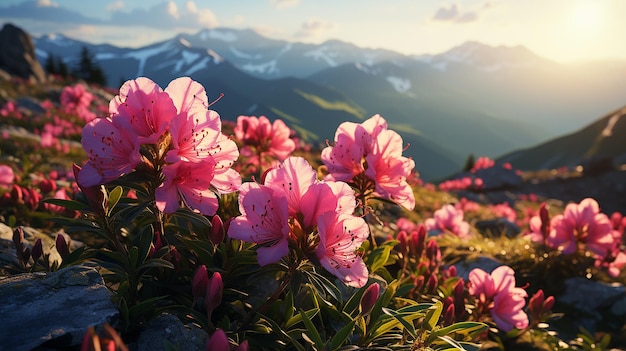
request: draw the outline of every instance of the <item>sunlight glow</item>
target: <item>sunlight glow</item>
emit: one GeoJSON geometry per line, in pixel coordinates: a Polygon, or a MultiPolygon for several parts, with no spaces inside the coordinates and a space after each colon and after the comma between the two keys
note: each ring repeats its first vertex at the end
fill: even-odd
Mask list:
{"type": "Polygon", "coordinates": [[[574,7],[571,16],[572,25],[576,31],[582,34],[585,33],[590,34],[598,31],[602,24],[603,20],[602,1],[586,0],[579,0],[574,7]]]}

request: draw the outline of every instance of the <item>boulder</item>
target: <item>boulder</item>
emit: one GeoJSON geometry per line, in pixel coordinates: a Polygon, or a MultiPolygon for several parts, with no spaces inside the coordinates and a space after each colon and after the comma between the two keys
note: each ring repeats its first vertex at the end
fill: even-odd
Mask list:
{"type": "Polygon", "coordinates": [[[36,349],[63,349],[79,345],[88,327],[106,323],[113,324],[119,316],[118,310],[112,302],[110,293],[104,284],[103,278],[94,267],[85,265],[68,266],[53,273],[29,273],[16,275],[0,280],[0,326],[0,341],[0,350],[25,351],[36,349]]]}
{"type": "Polygon", "coordinates": [[[128,345],[130,351],[152,350],[157,351],[161,350],[166,351],[172,349],[168,345],[174,346],[176,350],[200,351],[205,350],[208,338],[208,334],[202,329],[191,324],[184,324],[177,316],[170,314],[163,314],[148,322],[141,332],[137,341],[128,345]]]}
{"type": "Polygon", "coordinates": [[[0,70],[4,71],[12,76],[41,83],[46,81],[47,77],[45,72],[37,60],[33,41],[29,34],[13,24],[8,23],[4,25],[0,33],[0,70]]]}

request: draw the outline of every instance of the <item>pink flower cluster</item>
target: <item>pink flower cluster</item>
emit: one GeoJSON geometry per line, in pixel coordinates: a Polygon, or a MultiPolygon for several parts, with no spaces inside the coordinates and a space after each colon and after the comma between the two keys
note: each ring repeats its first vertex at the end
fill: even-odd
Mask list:
{"type": "Polygon", "coordinates": [[[585,198],[579,204],[571,203],[567,205],[563,213],[557,215],[550,219],[544,204],[540,209],[539,215],[532,217],[529,223],[530,231],[527,235],[532,241],[542,243],[567,255],[573,254],[578,251],[589,250],[596,260],[596,266],[605,266],[611,276],[617,276],[622,268],[626,266],[626,254],[621,249],[623,230],[616,229],[610,218],[606,214],[601,213],[597,201],[591,198],[585,198]]]}
{"type": "Polygon", "coordinates": [[[132,171],[143,163],[149,163],[139,150],[149,146],[157,158],[156,163],[147,166],[153,169],[162,168],[163,182],[155,191],[156,204],[159,210],[169,213],[176,212],[181,200],[189,207],[206,215],[214,215],[218,207],[218,200],[215,192],[226,193],[235,191],[241,183],[240,175],[230,168],[239,155],[236,144],[221,133],[221,122],[218,113],[208,109],[208,99],[203,86],[187,77],[174,79],[164,91],[148,78],[141,77],[124,83],[116,97],[111,101],[109,107],[110,117],[96,119],[87,124],[82,131],[82,145],[90,158],[78,175],[78,182],[85,187],[106,183],[132,171]]]}
{"type": "Polygon", "coordinates": [[[80,118],[86,122],[89,122],[97,117],[95,114],[88,109],[93,99],[93,95],[85,89],[85,87],[81,84],[76,84],[74,87],[66,86],[62,91],[60,98],[61,106],[66,113],[76,113],[80,118]]]}
{"type": "Polygon", "coordinates": [[[500,266],[490,274],[479,268],[473,269],[469,274],[469,293],[479,299],[479,308],[488,309],[497,327],[502,331],[507,332],[515,328],[522,329],[528,327],[529,323],[528,316],[523,309],[526,303],[525,299],[528,295],[523,288],[515,287],[515,278],[513,269],[507,266],[500,266]]]}
{"type": "Polygon", "coordinates": [[[441,191],[448,191],[446,192],[473,189],[480,189],[484,186],[484,182],[481,178],[473,177],[466,176],[458,179],[452,179],[441,182],[438,186],[441,191]]]}
{"type": "Polygon", "coordinates": [[[495,165],[495,161],[485,156],[480,156],[475,162],[470,172],[473,173],[480,169],[485,169],[493,167],[495,165]]]}
{"type": "MultiPolygon", "coordinates": [[[[280,161],[284,161],[296,148],[296,143],[291,137],[292,131],[282,120],[276,119],[272,124],[267,117],[263,116],[258,117],[252,116],[242,116],[237,117],[237,123],[234,130],[235,136],[244,146],[241,151],[245,153],[245,149],[254,148],[256,152],[249,152],[252,154],[256,153],[257,157],[262,158],[262,154],[268,154],[274,157],[280,161]]],[[[260,158],[258,162],[263,162],[260,158]]]]}
{"type": "Polygon", "coordinates": [[[410,158],[402,156],[404,146],[401,136],[394,131],[387,129],[387,122],[382,116],[376,115],[361,123],[345,122],[340,125],[336,132],[333,146],[329,146],[322,150],[322,160],[328,169],[327,179],[349,182],[362,194],[373,190],[376,195],[389,199],[410,210],[415,208],[415,200],[413,191],[407,180],[415,166],[415,162],[410,158]]]}
{"type": "Polygon", "coordinates": [[[267,172],[262,183],[246,182],[240,187],[239,200],[239,209],[242,214],[231,221],[228,231],[229,237],[257,244],[258,261],[261,266],[276,262],[289,253],[289,244],[299,245],[304,252],[314,251],[317,258],[324,268],[350,286],[361,287],[366,284],[368,277],[367,267],[356,251],[367,238],[369,234],[369,228],[362,218],[353,216],[356,204],[354,192],[346,183],[331,181],[317,181],[316,172],[305,159],[298,157],[289,157],[283,163],[267,172]]]}
{"type": "Polygon", "coordinates": [[[424,224],[427,231],[435,235],[445,232],[450,232],[462,238],[467,238],[471,236],[469,232],[470,224],[464,220],[464,213],[462,209],[458,209],[453,205],[449,204],[442,207],[442,208],[434,212],[433,218],[427,218],[424,224]]]}

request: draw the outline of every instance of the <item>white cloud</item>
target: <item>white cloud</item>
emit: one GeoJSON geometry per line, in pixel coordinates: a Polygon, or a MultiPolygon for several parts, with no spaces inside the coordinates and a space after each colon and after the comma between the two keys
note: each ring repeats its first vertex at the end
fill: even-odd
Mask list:
{"type": "Polygon", "coordinates": [[[118,11],[124,8],[124,1],[120,0],[117,0],[117,1],[110,3],[106,6],[107,11],[112,12],[118,11]]]}
{"type": "Polygon", "coordinates": [[[167,5],[167,11],[170,16],[176,19],[177,19],[181,16],[180,15],[178,11],[178,8],[175,2],[171,0],[170,0],[167,5]]]}
{"type": "Polygon", "coordinates": [[[189,0],[191,1],[187,1],[186,6],[187,13],[188,12],[193,14],[198,13],[198,9],[196,4],[194,3],[196,2],[189,0]]]}
{"type": "Polygon", "coordinates": [[[58,7],[59,5],[59,4],[50,0],[38,0],[37,3],[37,7],[58,7]]]}
{"type": "MultiPolygon", "coordinates": [[[[438,21],[446,21],[458,23],[467,23],[477,21],[479,17],[478,13],[475,11],[467,11],[463,12],[460,7],[455,3],[447,5],[443,5],[439,7],[431,19],[438,21]]],[[[487,5],[482,8],[486,9],[490,7],[488,2],[487,5]]]]}
{"type": "Polygon", "coordinates": [[[270,4],[274,7],[278,9],[292,7],[296,5],[301,1],[297,0],[270,0],[270,4]]]}
{"type": "Polygon", "coordinates": [[[336,26],[331,22],[320,19],[309,19],[303,23],[300,30],[294,35],[299,38],[313,38],[321,36],[325,32],[333,29],[336,26]]]}
{"type": "Polygon", "coordinates": [[[198,24],[204,27],[211,28],[217,27],[218,25],[218,21],[216,16],[211,10],[207,8],[204,8],[199,10],[197,14],[197,20],[198,24]]]}

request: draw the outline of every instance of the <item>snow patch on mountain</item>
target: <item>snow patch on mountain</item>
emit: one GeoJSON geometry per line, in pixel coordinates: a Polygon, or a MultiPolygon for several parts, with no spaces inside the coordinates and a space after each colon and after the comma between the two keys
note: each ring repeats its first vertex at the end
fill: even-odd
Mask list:
{"type": "Polygon", "coordinates": [[[199,38],[204,41],[208,39],[213,39],[220,40],[226,42],[233,42],[238,40],[238,36],[234,32],[230,31],[218,30],[214,29],[212,30],[206,30],[199,33],[199,38]]]}
{"type": "Polygon", "coordinates": [[[206,51],[209,56],[212,57],[214,63],[217,64],[224,62],[224,58],[218,54],[218,53],[211,49],[207,49],[207,51],[206,51]]]}
{"type": "Polygon", "coordinates": [[[261,59],[263,55],[256,53],[258,54],[249,54],[241,51],[230,45],[229,50],[238,58],[253,60],[261,59]]]}
{"type": "Polygon", "coordinates": [[[68,47],[74,45],[74,41],[69,39],[63,35],[57,34],[51,33],[53,34],[48,34],[43,36],[42,39],[45,39],[50,42],[56,45],[57,46],[64,47],[68,47]]]}
{"type": "Polygon", "coordinates": [[[49,53],[43,50],[36,48],[35,49],[35,53],[37,57],[44,59],[44,60],[48,58],[49,54],[49,53]]]}
{"type": "Polygon", "coordinates": [[[178,72],[182,69],[183,65],[190,65],[200,57],[200,54],[184,50],[182,51],[181,52],[181,59],[176,62],[176,65],[174,69],[174,72],[178,72]]]}
{"type": "Polygon", "coordinates": [[[625,113],[624,115],[622,110],[609,118],[607,125],[603,130],[601,134],[604,138],[612,136],[613,129],[615,125],[621,117],[625,116],[625,113]]]}
{"type": "Polygon", "coordinates": [[[354,64],[357,69],[367,74],[375,76],[380,74],[382,72],[381,71],[380,67],[373,66],[365,64],[359,63],[361,62],[357,62],[354,64]]]}
{"type": "Polygon", "coordinates": [[[129,52],[124,55],[124,57],[128,57],[133,58],[139,61],[137,76],[142,76],[144,73],[145,64],[148,58],[163,52],[170,50],[172,46],[171,42],[167,41],[161,45],[155,47],[142,49],[134,51],[129,52]]]}
{"type": "Polygon", "coordinates": [[[114,59],[118,57],[116,54],[108,52],[103,52],[101,53],[96,53],[94,56],[95,60],[99,61],[104,60],[109,60],[114,59]]]}
{"type": "Polygon", "coordinates": [[[267,74],[271,74],[278,73],[279,71],[276,60],[272,60],[265,63],[257,64],[248,63],[241,66],[240,68],[247,72],[254,73],[267,74]]]}
{"type": "Polygon", "coordinates": [[[186,47],[190,48],[192,47],[191,43],[187,40],[183,38],[179,38],[179,43],[186,47]]]}
{"type": "Polygon", "coordinates": [[[335,67],[338,65],[334,58],[338,55],[333,52],[331,52],[329,48],[325,46],[321,46],[315,49],[304,53],[304,57],[312,57],[316,61],[320,60],[324,61],[331,67],[335,67]]]}
{"type": "Polygon", "coordinates": [[[397,92],[405,94],[409,92],[411,88],[412,85],[410,80],[406,78],[403,78],[395,76],[389,76],[385,78],[394,88],[397,92]]]}
{"type": "Polygon", "coordinates": [[[207,68],[210,58],[208,57],[204,57],[197,63],[193,65],[185,71],[184,75],[190,75],[200,70],[207,68]]]}

